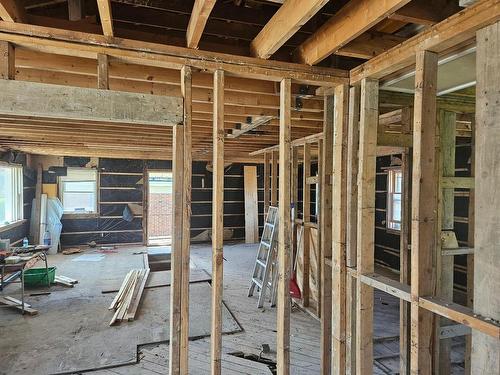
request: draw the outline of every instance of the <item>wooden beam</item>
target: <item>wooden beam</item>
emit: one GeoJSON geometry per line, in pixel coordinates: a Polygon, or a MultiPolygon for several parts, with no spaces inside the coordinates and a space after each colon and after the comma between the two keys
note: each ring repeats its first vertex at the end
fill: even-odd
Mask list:
{"type": "Polygon", "coordinates": [[[19,22],[23,23],[26,22],[26,15],[25,10],[21,2],[17,0],[0,0],[0,18],[5,21],[10,22],[19,22]]]}
{"type": "Polygon", "coordinates": [[[212,321],[211,326],[211,375],[221,375],[222,335],[222,305],[223,283],[223,213],[224,191],[224,71],[218,69],[214,74],[214,116],[213,139],[213,188],[212,241],[212,313],[211,317],[212,321]]]}
{"type": "MultiPolygon", "coordinates": [[[[311,234],[310,227],[305,226],[303,227],[302,238],[303,243],[302,250],[302,301],[304,307],[308,307],[310,302],[310,246],[311,234]]],[[[302,180],[303,198],[302,200],[303,204],[302,213],[304,222],[311,222],[311,203],[310,199],[311,187],[307,182],[307,180],[311,174],[311,146],[308,142],[303,145],[303,182],[302,180]]]]}
{"type": "Polygon", "coordinates": [[[183,231],[182,227],[183,221],[183,217],[182,213],[184,206],[183,198],[184,184],[184,169],[183,142],[183,135],[184,129],[183,125],[176,124],[173,130],[174,134],[173,147],[173,166],[172,170],[173,176],[173,186],[172,235],[171,277],[170,308],[170,331],[169,354],[169,373],[173,375],[181,375],[181,366],[180,362],[181,354],[181,344],[182,308],[181,302],[182,288],[182,253],[183,231]]]}
{"type": "Polygon", "coordinates": [[[109,88],[109,61],[108,55],[101,54],[97,54],[97,88],[99,89],[108,90],[109,88]]]}
{"type": "Polygon", "coordinates": [[[409,302],[411,301],[411,296],[410,287],[407,285],[396,281],[392,279],[385,276],[374,273],[373,274],[359,275],[358,280],[372,287],[394,296],[401,300],[409,302]]]}
{"type": "Polygon", "coordinates": [[[8,41],[29,48],[35,48],[40,51],[51,53],[95,59],[98,53],[107,54],[123,61],[135,64],[160,67],[180,70],[188,62],[190,66],[209,72],[222,69],[229,75],[279,82],[284,78],[293,78],[294,82],[322,86],[337,85],[348,81],[348,72],[336,69],[319,67],[310,67],[300,64],[265,60],[256,58],[217,53],[167,45],[120,38],[113,38],[87,33],[64,30],[48,27],[19,24],[7,22],[0,22],[0,40],[8,41]]]}
{"type": "Polygon", "coordinates": [[[181,305],[181,333],[180,358],[181,374],[188,373],[189,351],[189,300],[190,264],[191,210],[192,170],[192,99],[193,95],[192,91],[192,69],[188,66],[184,66],[181,70],[181,89],[183,97],[183,122],[184,126],[183,137],[183,149],[182,149],[184,164],[183,200],[182,221],[183,240],[182,243],[182,282],[181,305]]]}
{"type": "Polygon", "coordinates": [[[306,64],[312,65],[316,64],[335,52],[391,14],[398,9],[407,4],[411,0],[388,0],[381,3],[375,3],[369,0],[355,0],[349,2],[343,7],[326,23],[302,44],[297,49],[295,53],[296,60],[306,64]]]}
{"type": "Polygon", "coordinates": [[[55,119],[64,119],[113,122],[119,123],[142,124],[169,126],[182,122],[182,99],[172,97],[82,88],[7,80],[0,80],[0,114],[22,115],[55,119]]]}
{"type": "Polygon", "coordinates": [[[5,42],[0,42],[0,79],[4,79],[13,80],[15,79],[15,51],[14,47],[11,43],[5,42]]]}
{"type": "Polygon", "coordinates": [[[278,163],[279,153],[275,151],[272,152],[271,163],[271,202],[271,206],[277,207],[278,201],[278,163]]]}
{"type": "Polygon", "coordinates": [[[347,144],[349,109],[349,90],[348,85],[340,85],[335,88],[334,130],[333,147],[333,184],[332,189],[333,193],[332,204],[333,208],[332,215],[333,230],[332,247],[332,293],[335,299],[332,309],[332,374],[345,374],[346,368],[346,249],[347,223],[347,144]]]}
{"type": "Polygon", "coordinates": [[[244,191],[245,213],[245,243],[257,243],[259,238],[258,213],[257,181],[257,166],[244,166],[244,191]]]}
{"type": "MultiPolygon", "coordinates": [[[[332,256],[332,181],[331,177],[333,172],[333,147],[324,147],[321,161],[322,167],[322,181],[320,213],[321,217],[320,223],[321,233],[321,317],[321,336],[320,340],[321,360],[321,375],[331,375],[332,353],[331,354],[332,343],[332,272],[331,267],[327,259],[330,260],[332,256]]],[[[324,97],[324,115],[323,126],[324,144],[329,145],[333,145],[335,99],[333,95],[329,95],[324,97]]]]}
{"type": "MultiPolygon", "coordinates": [[[[378,117],[378,81],[365,79],[361,83],[359,159],[358,208],[357,249],[357,270],[359,274],[368,274],[374,272],[375,210],[376,145],[378,117]]],[[[373,370],[373,290],[370,286],[357,281],[357,308],[356,357],[357,375],[371,374],[373,370]]]]}
{"type": "Polygon", "coordinates": [[[437,63],[438,59],[437,54],[429,51],[422,51],[417,54],[415,85],[413,152],[412,199],[412,212],[411,291],[412,298],[411,313],[411,373],[432,373],[433,333],[435,316],[430,312],[420,307],[417,303],[419,296],[432,295],[435,291],[435,260],[437,244],[437,210],[438,206],[437,189],[436,132],[437,134],[436,112],[437,63]]]}
{"type": "MultiPolygon", "coordinates": [[[[476,76],[477,82],[475,157],[474,173],[476,184],[476,189],[472,196],[475,200],[474,205],[473,223],[474,231],[474,247],[478,249],[474,256],[474,300],[473,304],[475,313],[493,319],[498,323],[500,319],[500,298],[498,291],[500,280],[498,270],[500,262],[500,254],[498,250],[498,244],[500,240],[500,222],[498,218],[500,203],[495,187],[500,183],[500,155],[498,151],[500,135],[499,108],[500,94],[497,87],[500,80],[500,62],[497,58],[500,48],[500,21],[481,30],[477,34],[476,76]]],[[[481,333],[473,331],[472,341],[471,374],[478,374],[498,373],[500,366],[498,328],[497,335],[490,338],[481,333]]]]}
{"type": "Polygon", "coordinates": [[[82,20],[83,7],[82,6],[82,0],[68,0],[68,19],[71,21],[78,21],[82,20]]]}
{"type": "Polygon", "coordinates": [[[266,59],[272,55],[326,4],[329,0],[312,0],[308,1],[296,0],[288,0],[280,7],[268,23],[262,29],[256,37],[252,41],[250,47],[253,56],[266,59]]]}
{"type": "Polygon", "coordinates": [[[111,0],[97,0],[98,9],[99,11],[99,15],[104,36],[109,37],[114,37],[113,25],[113,21],[111,7],[111,0]]]}
{"type": "Polygon", "coordinates": [[[291,143],[291,128],[290,124],[291,110],[291,79],[282,79],[280,86],[281,102],[280,115],[279,186],[279,221],[278,254],[278,291],[277,314],[277,370],[280,375],[288,375],[290,372],[290,316],[291,310],[290,291],[291,261],[291,219],[290,204],[291,200],[290,191],[290,165],[291,143]]]}
{"type": "Polygon", "coordinates": [[[192,48],[198,48],[198,44],[202,36],[202,34],[211,12],[217,0],[196,0],[193,6],[193,8],[187,29],[186,35],[187,47],[192,48]]]}
{"type": "Polygon", "coordinates": [[[264,208],[264,216],[267,217],[267,213],[269,209],[270,201],[270,153],[265,153],[264,155],[263,174],[263,186],[264,208]]]}
{"type": "Polygon", "coordinates": [[[499,20],[500,18],[500,0],[482,0],[468,8],[448,18],[411,38],[394,48],[351,70],[351,84],[358,82],[364,77],[381,78],[395,72],[412,65],[415,61],[415,54],[423,49],[430,51],[439,53],[468,40],[475,38],[475,33],[480,29],[499,20]]]}

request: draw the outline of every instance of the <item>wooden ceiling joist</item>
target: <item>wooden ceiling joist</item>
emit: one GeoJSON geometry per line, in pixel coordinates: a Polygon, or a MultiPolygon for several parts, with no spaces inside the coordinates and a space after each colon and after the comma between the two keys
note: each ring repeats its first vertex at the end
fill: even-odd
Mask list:
{"type": "Polygon", "coordinates": [[[110,39],[106,37],[97,35],[38,26],[27,25],[5,22],[0,22],[0,40],[8,41],[27,48],[33,48],[45,52],[96,59],[97,54],[102,53],[132,63],[180,70],[185,65],[211,72],[221,68],[230,75],[278,82],[285,78],[291,78],[296,82],[321,86],[330,86],[346,82],[348,78],[348,72],[337,69],[318,67],[309,67],[301,64],[289,63],[203,51],[119,38],[110,39]]]}
{"type": "Polygon", "coordinates": [[[441,22],[420,33],[388,51],[351,70],[351,84],[355,84],[368,77],[377,78],[382,78],[414,64],[416,52],[426,50],[438,53],[443,53],[451,48],[469,40],[473,40],[477,31],[486,26],[494,23],[500,20],[500,0],[483,0],[453,15],[441,22]]]}
{"type": "Polygon", "coordinates": [[[111,7],[111,0],[97,0],[98,9],[103,32],[104,35],[110,37],[114,36],[113,25],[113,21],[111,7]]]}
{"type": "Polygon", "coordinates": [[[26,18],[26,14],[21,2],[17,0],[0,0],[0,18],[5,21],[10,22],[25,22],[26,18]]]}
{"type": "Polygon", "coordinates": [[[198,44],[201,38],[206,24],[208,20],[210,14],[217,0],[196,0],[193,7],[187,30],[186,37],[187,47],[192,48],[198,48],[198,44]]]}
{"type": "Polygon", "coordinates": [[[308,1],[296,0],[288,0],[281,6],[272,18],[264,27],[251,43],[251,50],[253,55],[257,57],[267,59],[273,54],[293,35],[326,4],[329,0],[312,0],[308,1]]]}
{"type": "Polygon", "coordinates": [[[390,15],[400,8],[407,4],[411,0],[393,0],[379,1],[375,2],[371,0],[351,0],[326,23],[301,45],[296,49],[295,56],[296,60],[302,63],[312,65],[316,64],[335,52],[390,15]]]}

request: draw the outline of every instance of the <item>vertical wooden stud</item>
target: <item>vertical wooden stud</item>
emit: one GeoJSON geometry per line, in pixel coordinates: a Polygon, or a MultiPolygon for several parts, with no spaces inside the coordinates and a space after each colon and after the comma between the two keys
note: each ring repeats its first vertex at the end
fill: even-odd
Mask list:
{"type": "Polygon", "coordinates": [[[321,319],[321,306],[322,302],[321,298],[322,282],[322,268],[323,266],[322,261],[323,257],[322,252],[322,218],[321,214],[322,210],[322,201],[321,199],[323,187],[323,180],[321,177],[323,174],[323,164],[324,144],[321,138],[317,143],[318,154],[317,161],[317,180],[315,196],[316,208],[316,218],[318,230],[317,231],[317,239],[318,249],[316,252],[316,259],[315,259],[317,266],[314,278],[316,281],[316,288],[318,295],[318,299],[316,305],[316,313],[319,319],[321,319]]]}
{"type": "Polygon", "coordinates": [[[297,147],[292,146],[291,155],[292,153],[291,170],[291,180],[290,184],[291,188],[292,212],[292,254],[292,264],[294,264],[297,255],[298,249],[298,226],[297,222],[298,216],[298,157],[298,151],[297,147]]]}
{"type": "Polygon", "coordinates": [[[347,200],[347,142],[349,103],[349,90],[347,85],[339,85],[335,89],[334,128],[333,151],[333,201],[332,221],[333,225],[332,254],[332,291],[334,302],[332,308],[332,374],[345,374],[346,362],[345,332],[346,328],[346,246],[347,212],[346,208],[347,200]]]}
{"type": "Polygon", "coordinates": [[[311,174],[311,144],[306,142],[303,146],[303,222],[303,232],[302,236],[303,244],[303,251],[302,284],[302,298],[304,307],[309,307],[310,291],[310,228],[309,224],[311,221],[311,204],[310,200],[311,192],[308,180],[311,174]]]}
{"type": "Polygon", "coordinates": [[[257,166],[244,166],[244,191],[245,213],[245,243],[254,243],[258,242],[258,208],[257,185],[257,166]]]}
{"type": "Polygon", "coordinates": [[[109,59],[108,55],[104,54],[98,54],[97,57],[97,71],[98,89],[102,89],[107,90],[109,89],[109,59]]]}
{"type": "Polygon", "coordinates": [[[291,303],[290,292],[291,258],[291,219],[290,204],[291,200],[290,189],[290,166],[291,144],[291,80],[286,78],[281,81],[280,88],[280,108],[279,163],[279,221],[278,244],[278,291],[277,314],[277,370],[279,375],[288,375],[290,371],[290,321],[291,303]]]}
{"type": "Polygon", "coordinates": [[[214,74],[214,103],[213,144],[213,202],[212,225],[212,288],[211,343],[211,375],[221,375],[221,362],[222,340],[221,332],[222,328],[222,305],[223,283],[223,212],[224,190],[224,72],[221,70],[216,70],[214,74]]]}
{"type": "Polygon", "coordinates": [[[4,41],[0,41],[0,79],[4,79],[15,80],[15,50],[13,44],[4,41]]]}
{"type": "MultiPolygon", "coordinates": [[[[356,267],[357,239],[358,180],[359,126],[360,104],[360,85],[349,88],[349,111],[347,165],[347,223],[346,246],[346,266],[350,268],[356,267]]],[[[347,303],[346,314],[346,374],[353,375],[356,373],[356,279],[352,275],[348,274],[346,284],[347,303]]]]}
{"type": "Polygon", "coordinates": [[[416,58],[416,65],[414,111],[413,158],[412,191],[412,210],[411,293],[411,374],[432,374],[433,333],[435,317],[432,313],[418,306],[418,300],[419,296],[435,295],[435,267],[437,227],[437,210],[438,206],[437,191],[437,184],[438,178],[436,156],[436,135],[437,131],[436,114],[437,54],[429,51],[418,51],[416,58]]]}
{"type": "MultiPolygon", "coordinates": [[[[375,193],[377,129],[378,123],[378,81],[364,78],[361,83],[360,122],[359,155],[358,211],[357,246],[357,271],[359,275],[373,273],[374,269],[375,193]]],[[[356,373],[360,375],[371,374],[373,370],[373,288],[363,283],[357,282],[356,340],[356,373]]]]}
{"type": "Polygon", "coordinates": [[[82,19],[83,8],[82,5],[82,0],[68,0],[68,17],[70,21],[78,21],[82,19]]]}
{"type": "Polygon", "coordinates": [[[182,246],[183,238],[182,221],[184,181],[184,158],[183,154],[184,128],[182,124],[178,124],[173,126],[173,167],[172,171],[173,177],[173,202],[172,219],[173,227],[171,262],[170,326],[169,365],[169,375],[177,375],[181,374],[180,356],[181,356],[181,324],[182,314],[181,309],[182,279],[182,246]]]}
{"type": "Polygon", "coordinates": [[[332,273],[331,269],[332,245],[332,185],[333,163],[333,146],[334,126],[334,95],[329,95],[324,97],[324,113],[323,128],[324,144],[323,153],[321,161],[322,165],[321,183],[322,187],[321,194],[321,208],[320,212],[321,218],[321,247],[322,251],[321,274],[321,336],[320,340],[321,362],[321,375],[331,375],[331,341],[332,293],[332,273]]]}
{"type": "Polygon", "coordinates": [[[181,90],[184,101],[184,106],[183,115],[184,119],[183,148],[182,150],[184,163],[183,169],[184,169],[183,197],[182,226],[183,235],[182,246],[182,281],[181,304],[181,351],[180,355],[181,361],[181,373],[188,374],[189,330],[189,290],[190,268],[190,238],[191,216],[192,154],[192,69],[188,66],[184,66],[181,70],[181,90]]]}
{"type": "Polygon", "coordinates": [[[271,160],[272,167],[271,170],[271,206],[272,206],[276,207],[278,203],[278,163],[279,153],[276,151],[272,151],[271,160]]]}
{"type": "Polygon", "coordinates": [[[265,154],[264,152],[263,182],[264,207],[264,221],[266,219],[270,203],[270,154],[266,152],[265,154]]]}

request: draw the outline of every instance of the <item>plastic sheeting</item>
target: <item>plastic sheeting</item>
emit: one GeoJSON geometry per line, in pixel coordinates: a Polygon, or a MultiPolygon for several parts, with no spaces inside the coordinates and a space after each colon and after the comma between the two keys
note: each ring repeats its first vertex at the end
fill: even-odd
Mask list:
{"type": "Polygon", "coordinates": [[[47,206],[46,229],[50,232],[51,238],[51,247],[48,252],[50,254],[56,254],[58,250],[62,228],[61,220],[63,213],[63,208],[62,204],[58,198],[49,198],[47,201],[47,206]]]}

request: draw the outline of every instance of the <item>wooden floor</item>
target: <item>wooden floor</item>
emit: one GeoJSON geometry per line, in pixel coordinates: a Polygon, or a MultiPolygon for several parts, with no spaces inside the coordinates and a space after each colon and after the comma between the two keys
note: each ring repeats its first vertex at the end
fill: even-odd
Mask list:
{"type": "MultiPolygon", "coordinates": [[[[272,352],[261,356],[275,361],[276,333],[276,309],[265,305],[264,309],[257,309],[257,297],[248,298],[247,293],[256,250],[256,245],[237,244],[224,246],[224,302],[242,327],[243,332],[223,336],[223,374],[271,374],[264,365],[235,357],[229,354],[236,352],[259,355],[263,344],[269,344],[272,352]]],[[[398,301],[392,296],[376,291],[375,295],[374,358],[373,374],[397,374],[399,369],[399,345],[398,328],[399,320],[398,301]]],[[[302,310],[296,308],[291,311],[291,373],[304,375],[320,373],[319,339],[320,335],[320,326],[318,321],[302,310]]],[[[168,344],[139,347],[139,361],[136,365],[119,367],[98,371],[99,375],[168,374],[168,344]]],[[[209,374],[209,359],[210,337],[190,342],[190,374],[209,374]]],[[[197,245],[192,248],[192,261],[198,266],[210,272],[211,266],[210,247],[197,245]]],[[[463,373],[463,343],[456,341],[453,353],[453,374],[463,373]]],[[[207,319],[210,319],[210,306],[207,306],[207,319]]]]}

